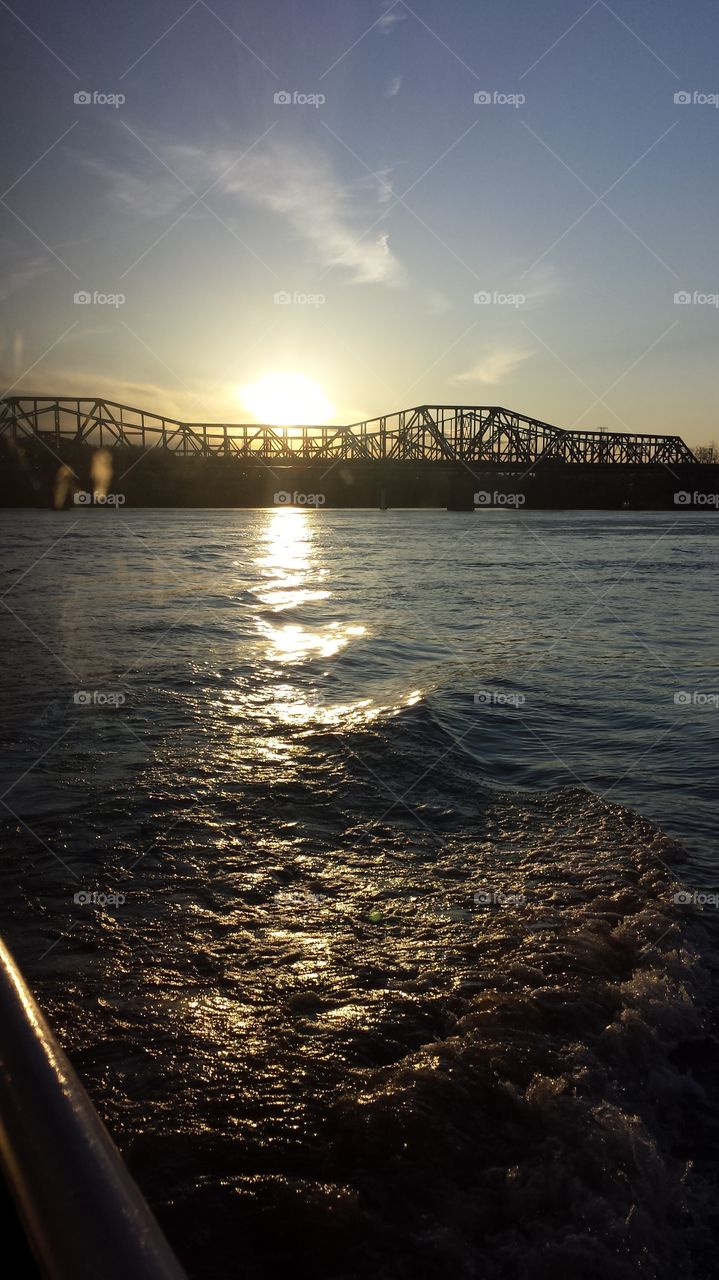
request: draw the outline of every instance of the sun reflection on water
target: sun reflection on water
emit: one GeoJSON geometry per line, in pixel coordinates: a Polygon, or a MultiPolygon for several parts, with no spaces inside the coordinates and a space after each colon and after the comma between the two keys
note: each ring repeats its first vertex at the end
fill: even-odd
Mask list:
{"type": "Polygon", "coordinates": [[[257,598],[277,611],[328,598],[331,593],[315,584],[328,576],[328,570],[313,562],[314,536],[308,512],[301,509],[281,508],[270,513],[264,540],[266,551],[255,562],[266,581],[262,588],[255,591],[257,598]]]}
{"type": "MultiPolygon", "coordinates": [[[[368,629],[359,619],[337,620],[338,608],[330,604],[334,593],[324,587],[331,569],[322,562],[327,551],[317,513],[295,508],[280,508],[268,513],[262,536],[262,549],[255,561],[262,582],[252,590],[260,606],[254,618],[262,664],[271,664],[279,680],[267,683],[268,698],[262,698],[264,718],[288,727],[304,723],[332,725],[365,724],[384,712],[397,708],[377,704],[364,690],[350,689],[343,685],[341,664],[318,670],[315,664],[336,659],[354,645],[370,638],[368,629]]],[[[409,706],[422,695],[416,689],[400,701],[409,706]]]]}

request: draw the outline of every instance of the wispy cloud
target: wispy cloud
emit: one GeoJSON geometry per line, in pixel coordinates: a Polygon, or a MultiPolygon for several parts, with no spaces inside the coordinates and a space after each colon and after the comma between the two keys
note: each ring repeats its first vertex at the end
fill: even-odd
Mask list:
{"type": "MultiPolygon", "coordinates": [[[[200,195],[212,185],[208,203],[230,221],[249,206],[268,211],[284,221],[310,257],[321,269],[336,268],[344,270],[350,283],[398,284],[402,275],[400,264],[390,248],[388,232],[379,230],[363,236],[364,228],[376,220],[378,207],[392,196],[388,187],[389,171],[382,172],[381,180],[344,182],[321,149],[306,143],[270,142],[245,156],[234,168],[233,161],[238,154],[223,148],[210,149],[186,145],[168,145],[153,139],[151,145],[157,159],[148,154],[134,155],[122,166],[95,160],[86,162],[105,182],[111,201],[131,208],[139,217],[156,218],[180,212],[183,204],[192,205],[192,191],[200,195]]],[[[208,216],[199,203],[190,217],[208,216]]]]}
{"type": "Polygon", "coordinates": [[[391,80],[386,91],[386,96],[389,98],[397,96],[400,91],[402,83],[402,75],[396,75],[391,80]]]}
{"type": "Polygon", "coordinates": [[[552,264],[545,262],[535,267],[521,279],[513,291],[523,294],[526,298],[525,307],[535,309],[546,304],[562,290],[564,286],[552,264]]]}
{"type": "Polygon", "coordinates": [[[36,279],[49,271],[55,270],[57,264],[44,255],[29,255],[24,253],[15,242],[9,239],[0,239],[0,264],[2,264],[2,273],[0,277],[0,302],[5,300],[24,289],[36,279]]]}
{"type": "Polygon", "coordinates": [[[533,356],[534,350],[505,347],[501,348],[497,347],[481,356],[477,363],[464,372],[457,375],[452,379],[455,383],[478,383],[488,385],[494,385],[514,372],[520,365],[533,356]]]}
{"type": "Polygon", "coordinates": [[[390,31],[399,23],[405,20],[408,15],[406,10],[398,4],[381,15],[376,27],[382,32],[386,34],[390,31]]]}
{"type": "MultiPolygon", "coordinates": [[[[388,233],[384,231],[361,237],[368,210],[362,211],[358,194],[363,186],[343,183],[320,150],[275,142],[261,154],[252,153],[228,178],[225,190],[261,208],[267,209],[285,219],[296,236],[303,241],[320,266],[344,268],[353,283],[397,283],[401,275],[399,263],[390,249],[388,233]]],[[[231,161],[226,155],[217,155],[216,165],[219,172],[223,172],[231,161]]],[[[379,194],[375,189],[373,203],[379,203],[379,194]]]]}
{"type": "Polygon", "coordinates": [[[369,192],[369,201],[376,201],[380,204],[394,202],[395,194],[393,186],[395,168],[387,166],[379,169],[374,173],[360,176],[355,180],[351,189],[356,203],[358,192],[369,192]]]}
{"type": "Polygon", "coordinates": [[[150,155],[141,155],[125,163],[108,161],[78,154],[77,159],[91,172],[100,179],[113,206],[129,209],[137,216],[145,218],[162,217],[174,212],[184,202],[191,202],[191,195],[172,174],[162,170],[150,155]]]}

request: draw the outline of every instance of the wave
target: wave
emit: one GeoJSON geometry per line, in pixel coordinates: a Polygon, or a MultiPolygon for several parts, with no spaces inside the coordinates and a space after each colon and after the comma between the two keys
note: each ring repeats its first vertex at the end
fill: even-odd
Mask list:
{"type": "MultiPolygon", "coordinates": [[[[125,891],[125,903],[81,916],[71,934],[77,967],[59,947],[40,965],[39,988],[192,1275],[215,1280],[242,1251],[243,1273],[252,1278],[291,1269],[302,1278],[475,1276],[543,1280],[570,1266],[597,1280],[715,1274],[708,1234],[712,1215],[717,1055],[711,1011],[717,939],[702,912],[681,902],[682,847],[633,811],[608,803],[579,787],[520,791],[489,784],[422,703],[344,733],[313,722],[283,750],[274,727],[254,728],[253,749],[242,756],[225,721],[204,746],[178,722],[164,750],[143,772],[133,829],[124,830],[119,809],[123,785],[104,797],[119,829],[101,864],[88,853],[82,871],[83,888],[125,891]]],[[[42,882],[47,946],[66,889],[42,882]]]]}

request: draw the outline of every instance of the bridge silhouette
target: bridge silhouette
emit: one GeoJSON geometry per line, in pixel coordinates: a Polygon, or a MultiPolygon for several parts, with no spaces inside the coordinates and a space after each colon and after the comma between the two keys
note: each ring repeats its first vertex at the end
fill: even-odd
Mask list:
{"type": "Polygon", "coordinates": [[[228,457],[259,464],[333,463],[337,461],[462,464],[469,467],[497,463],[531,466],[540,461],[597,465],[696,464],[697,459],[680,436],[563,429],[499,406],[422,405],[345,426],[287,426],[185,422],[102,399],[41,396],[6,396],[0,400],[0,436],[17,441],[32,437],[56,448],[70,442],[98,447],[158,448],[181,457],[228,457]]]}

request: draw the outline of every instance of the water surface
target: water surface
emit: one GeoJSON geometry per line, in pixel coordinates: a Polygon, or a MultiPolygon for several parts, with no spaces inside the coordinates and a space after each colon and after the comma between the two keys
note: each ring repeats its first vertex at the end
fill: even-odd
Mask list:
{"type": "Polygon", "coordinates": [[[706,515],[500,512],[92,511],[5,513],[3,715],[3,929],[192,1276],[430,1276],[545,1277],[570,1264],[591,1277],[713,1275],[716,1057],[710,1011],[715,978],[717,672],[716,521],[706,515]]]}

